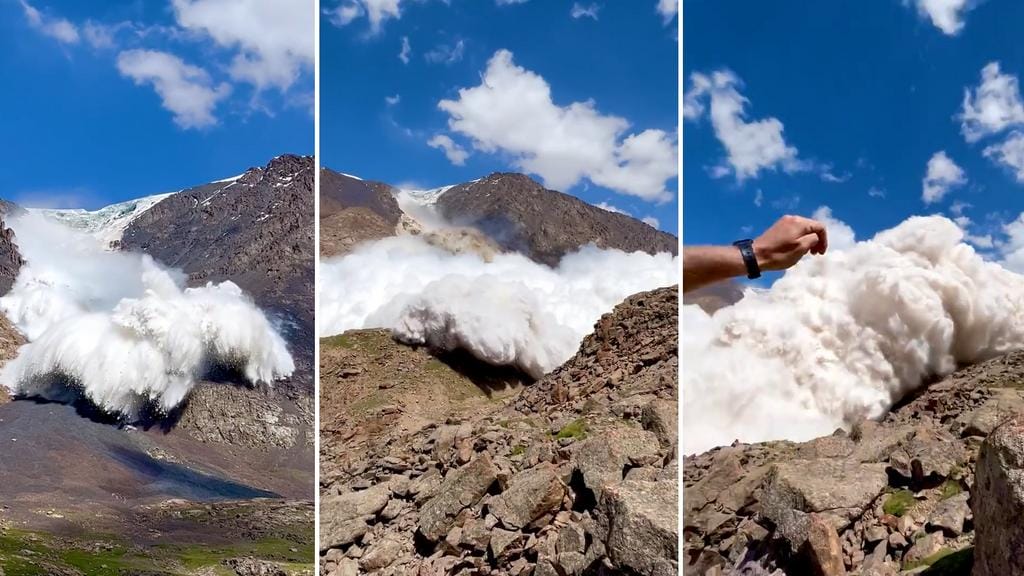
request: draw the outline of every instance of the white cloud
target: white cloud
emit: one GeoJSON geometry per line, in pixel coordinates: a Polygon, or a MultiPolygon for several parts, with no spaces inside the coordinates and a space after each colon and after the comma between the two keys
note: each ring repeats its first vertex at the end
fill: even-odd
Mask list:
{"type": "Polygon", "coordinates": [[[592,3],[588,5],[584,5],[578,2],[574,2],[570,12],[572,18],[577,19],[584,17],[588,17],[598,21],[598,15],[600,7],[597,3],[592,3]]]}
{"type": "Polygon", "coordinates": [[[927,18],[946,35],[956,35],[964,26],[965,13],[973,8],[978,3],[973,0],[913,0],[921,17],[927,18]]]}
{"type": "Polygon", "coordinates": [[[566,190],[585,178],[597,185],[650,201],[669,201],[673,195],[666,190],[665,182],[677,175],[677,149],[674,134],[654,129],[625,135],[631,124],[626,119],[600,113],[593,101],[577,102],[564,106],[553,103],[550,86],[544,78],[515,64],[511,51],[499,50],[490,60],[478,86],[459,89],[457,99],[440,101],[438,107],[449,115],[448,126],[451,131],[468,137],[478,151],[507,154],[517,168],[540,176],[549,187],[566,190]]]}
{"type": "Polygon", "coordinates": [[[660,225],[660,221],[655,217],[649,216],[641,219],[641,221],[645,223],[654,228],[658,229],[660,225]]]}
{"type": "Polygon", "coordinates": [[[968,203],[960,201],[955,201],[950,205],[949,210],[951,214],[957,217],[962,217],[966,209],[971,207],[972,205],[968,203]]]}
{"type": "Polygon", "coordinates": [[[182,128],[202,128],[214,125],[217,121],[213,113],[218,102],[229,95],[231,87],[223,83],[215,87],[209,76],[203,69],[187,64],[176,56],[165,52],[145,50],[131,50],[119,53],[117,67],[121,74],[132,79],[139,85],[150,84],[161,98],[164,107],[173,113],[175,122],[182,128]]]}
{"type": "Polygon", "coordinates": [[[464,41],[460,39],[455,44],[450,46],[445,44],[439,45],[424,54],[424,58],[428,62],[437,64],[452,65],[462,60],[465,48],[464,41]]]}
{"type": "Polygon", "coordinates": [[[754,202],[755,206],[760,207],[763,205],[764,197],[762,190],[758,188],[755,195],[754,202]]]}
{"type": "Polygon", "coordinates": [[[828,248],[831,250],[844,250],[853,246],[856,241],[855,232],[849,225],[833,216],[831,208],[827,206],[821,206],[812,214],[812,218],[824,224],[826,228],[828,239],[828,248]]]}
{"type": "Polygon", "coordinates": [[[512,5],[521,4],[526,2],[529,0],[496,0],[496,5],[512,5]]]}
{"type": "Polygon", "coordinates": [[[388,106],[394,106],[401,102],[401,98],[400,94],[396,94],[393,96],[386,96],[385,101],[388,106]]]}
{"type": "Polygon", "coordinates": [[[25,0],[19,0],[24,12],[26,19],[30,26],[38,30],[43,34],[55,39],[59,42],[65,44],[77,44],[80,40],[79,32],[76,26],[69,21],[63,18],[46,16],[30,4],[25,0]]]}
{"type": "Polygon", "coordinates": [[[404,64],[408,64],[410,60],[411,49],[411,45],[409,40],[407,36],[403,36],[402,41],[401,50],[398,57],[404,64]]]}
{"type": "Polygon", "coordinates": [[[610,212],[622,214],[627,216],[631,215],[629,212],[619,208],[606,202],[599,202],[596,206],[602,209],[610,212]]]}
{"type": "Polygon", "coordinates": [[[957,117],[961,122],[961,132],[968,142],[975,142],[986,136],[993,135],[1007,128],[1024,123],[1024,103],[1021,99],[1018,78],[1013,75],[1001,73],[999,62],[991,62],[984,67],[981,72],[982,83],[972,91],[966,87],[961,113],[957,117]]]}
{"type": "Polygon", "coordinates": [[[1024,183],[1024,134],[1014,130],[1003,143],[991,145],[985,148],[983,152],[984,156],[993,160],[1011,169],[1017,182],[1024,183]]]}
{"type": "Polygon", "coordinates": [[[886,194],[885,190],[874,186],[873,186],[868,189],[868,196],[874,198],[885,198],[886,194]]]}
{"type": "Polygon", "coordinates": [[[1016,220],[1007,224],[1003,225],[1002,229],[1004,234],[1008,237],[1007,241],[1001,244],[1000,249],[1002,256],[1001,264],[1005,267],[1015,272],[1024,274],[1024,213],[1021,213],[1016,220]]]}
{"type": "Polygon", "coordinates": [[[380,32],[382,25],[389,19],[401,19],[401,8],[402,0],[345,0],[332,9],[324,9],[325,14],[329,16],[332,24],[341,27],[349,24],[361,17],[366,16],[370,25],[370,33],[375,35],[380,32]]]}
{"type": "Polygon", "coordinates": [[[662,17],[665,24],[669,24],[676,15],[678,11],[680,0],[658,0],[656,10],[662,17]]]}
{"type": "Polygon", "coordinates": [[[926,174],[922,182],[922,200],[927,204],[940,201],[952,188],[963,185],[967,181],[963,170],[951,159],[946,155],[945,151],[939,151],[934,154],[927,163],[926,174]]]}
{"type": "Polygon", "coordinates": [[[261,90],[268,87],[276,87],[283,91],[292,86],[303,70],[311,70],[314,62],[314,44],[313,35],[316,12],[293,0],[172,0],[177,23],[187,30],[206,34],[219,45],[237,51],[228,70],[232,78],[249,83],[261,90]]]}
{"type": "Polygon", "coordinates": [[[430,147],[443,150],[447,158],[453,165],[463,166],[470,153],[461,146],[453,141],[448,135],[441,134],[437,134],[430,139],[427,143],[430,147]]]}
{"type": "MultiPolygon", "coordinates": [[[[764,170],[780,170],[789,173],[810,170],[813,165],[798,158],[798,150],[785,142],[782,122],[773,117],[750,121],[746,119],[745,107],[750,101],[737,91],[742,85],[740,79],[729,70],[719,70],[709,75],[695,73],[691,75],[691,88],[684,96],[684,117],[692,121],[698,120],[708,113],[716,135],[727,151],[726,164],[713,169],[712,175],[720,177],[732,172],[738,181],[756,177],[764,170]]],[[[822,170],[821,175],[832,175],[826,170],[822,170]]]]}

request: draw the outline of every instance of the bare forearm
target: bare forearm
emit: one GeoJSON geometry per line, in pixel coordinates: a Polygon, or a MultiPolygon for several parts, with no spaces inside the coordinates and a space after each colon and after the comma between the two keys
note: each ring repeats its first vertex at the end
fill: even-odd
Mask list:
{"type": "Polygon", "coordinates": [[[747,271],[740,252],[735,246],[699,246],[695,247],[684,247],[683,254],[683,292],[688,292],[719,281],[738,276],[745,275],[747,271]]]}

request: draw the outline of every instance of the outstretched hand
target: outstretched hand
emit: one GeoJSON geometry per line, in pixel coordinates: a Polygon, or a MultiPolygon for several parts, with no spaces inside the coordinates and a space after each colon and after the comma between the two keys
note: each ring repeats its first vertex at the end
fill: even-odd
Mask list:
{"type": "Polygon", "coordinates": [[[753,249],[761,270],[784,270],[794,265],[808,252],[818,255],[825,254],[828,245],[826,227],[816,220],[788,214],[777,221],[753,242],[753,249]]]}

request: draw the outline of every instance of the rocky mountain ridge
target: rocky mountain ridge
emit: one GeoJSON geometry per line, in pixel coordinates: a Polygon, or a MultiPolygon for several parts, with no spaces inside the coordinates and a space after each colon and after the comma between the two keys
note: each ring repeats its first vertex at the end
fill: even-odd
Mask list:
{"type": "MultiPolygon", "coordinates": [[[[629,252],[637,251],[677,253],[677,238],[623,214],[607,211],[570,195],[547,189],[526,175],[514,173],[495,173],[478,180],[435,189],[428,203],[453,226],[476,230],[501,250],[519,252],[542,264],[555,266],[564,255],[589,243],[605,248],[614,248],[629,252]]],[[[400,190],[385,183],[363,180],[326,169],[321,170],[321,257],[343,254],[359,243],[405,232],[402,225],[404,213],[395,198],[400,190]]]]}

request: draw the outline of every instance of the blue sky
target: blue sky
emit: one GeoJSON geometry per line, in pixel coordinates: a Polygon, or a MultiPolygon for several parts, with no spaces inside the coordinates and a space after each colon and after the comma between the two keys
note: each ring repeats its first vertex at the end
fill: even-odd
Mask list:
{"type": "Polygon", "coordinates": [[[225,11],[218,0],[112,0],[84,2],[75,0],[0,0],[0,74],[7,80],[0,94],[0,109],[4,110],[0,155],[0,196],[33,205],[92,208],[143,195],[174,190],[233,175],[282,153],[312,154],[314,149],[313,89],[314,9],[311,2],[304,14],[291,0],[239,0],[238,6],[252,5],[243,18],[225,11]]]}
{"type": "Polygon", "coordinates": [[[1024,272],[1024,135],[1024,109],[1017,80],[1024,71],[1024,46],[1019,39],[1020,22],[1024,22],[1024,3],[1005,0],[968,1],[772,2],[726,0],[686,0],[684,4],[684,65],[687,112],[684,124],[684,243],[724,243],[757,234],[784,213],[810,215],[824,205],[863,240],[914,215],[939,213],[959,220],[975,247],[992,259],[1024,272]]]}
{"type": "Polygon", "coordinates": [[[476,179],[494,171],[526,171],[552,188],[572,193],[589,202],[614,207],[640,218],[655,217],[661,230],[677,230],[677,40],[674,2],[657,0],[577,2],[558,0],[323,0],[321,27],[321,150],[323,165],[344,172],[397,185],[432,187],[476,179]]]}

